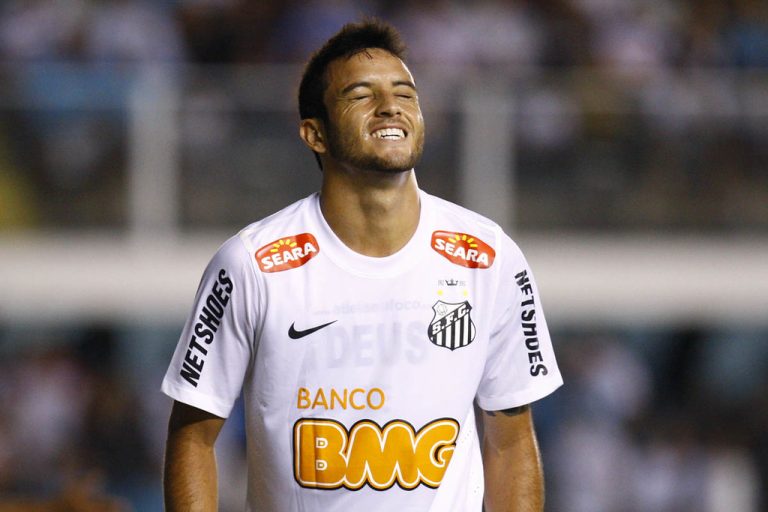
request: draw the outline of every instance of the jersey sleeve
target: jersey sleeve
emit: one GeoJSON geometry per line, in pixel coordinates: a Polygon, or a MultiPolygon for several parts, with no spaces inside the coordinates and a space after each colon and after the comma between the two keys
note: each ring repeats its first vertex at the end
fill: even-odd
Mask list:
{"type": "Polygon", "coordinates": [[[162,391],[173,399],[201,409],[223,418],[228,416],[235,401],[238,397],[254,350],[254,317],[257,313],[257,294],[253,271],[248,257],[248,253],[239,237],[233,237],[220,248],[205,270],[194,299],[194,305],[185,325],[161,387],[162,391]]]}
{"type": "Polygon", "coordinates": [[[483,410],[501,410],[525,405],[548,395],[563,383],[555,357],[538,290],[531,270],[521,251],[510,238],[503,234],[499,284],[494,307],[494,318],[484,372],[477,393],[477,403],[483,410]]]}

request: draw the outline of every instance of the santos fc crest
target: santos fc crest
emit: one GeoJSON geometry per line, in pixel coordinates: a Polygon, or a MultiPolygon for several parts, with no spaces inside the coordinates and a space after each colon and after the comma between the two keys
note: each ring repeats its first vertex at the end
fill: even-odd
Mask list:
{"type": "Polygon", "coordinates": [[[476,329],[470,317],[471,306],[467,300],[461,303],[449,303],[438,301],[433,305],[434,317],[428,328],[428,337],[433,344],[453,350],[469,345],[475,339],[476,329]]]}

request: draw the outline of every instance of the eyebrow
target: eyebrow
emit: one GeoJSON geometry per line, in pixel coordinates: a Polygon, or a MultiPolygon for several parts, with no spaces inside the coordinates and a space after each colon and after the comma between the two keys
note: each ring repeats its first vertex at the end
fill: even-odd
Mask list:
{"type": "MultiPolygon", "coordinates": [[[[342,95],[346,94],[355,89],[359,87],[366,87],[371,88],[373,83],[366,81],[359,81],[351,84],[345,87],[341,92],[342,95]]],[[[400,80],[392,82],[392,86],[405,86],[410,88],[416,91],[416,87],[414,83],[408,80],[400,80]]]]}

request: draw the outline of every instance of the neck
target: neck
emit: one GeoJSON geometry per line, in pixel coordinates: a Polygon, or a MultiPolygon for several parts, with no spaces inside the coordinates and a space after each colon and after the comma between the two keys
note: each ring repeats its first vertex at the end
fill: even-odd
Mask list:
{"type": "Polygon", "coordinates": [[[382,173],[368,173],[352,175],[345,173],[325,172],[321,192],[321,210],[327,222],[336,235],[351,249],[366,256],[381,257],[392,255],[406,245],[416,231],[420,214],[420,204],[415,176],[412,170],[407,172],[391,175],[382,173]]]}

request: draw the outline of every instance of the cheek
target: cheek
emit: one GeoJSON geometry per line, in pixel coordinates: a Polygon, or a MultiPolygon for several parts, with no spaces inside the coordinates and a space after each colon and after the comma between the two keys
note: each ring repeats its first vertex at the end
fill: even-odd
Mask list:
{"type": "Polygon", "coordinates": [[[367,141],[371,139],[370,135],[366,133],[355,125],[351,124],[347,124],[343,130],[347,140],[352,142],[350,144],[356,145],[367,141]]]}
{"type": "Polygon", "coordinates": [[[421,110],[417,106],[414,110],[413,115],[414,122],[421,128],[423,129],[424,123],[424,119],[421,110]]]}
{"type": "Polygon", "coordinates": [[[367,116],[356,109],[348,108],[343,110],[337,118],[340,131],[346,134],[368,138],[369,134],[366,132],[365,127],[367,124],[367,116]]]}

